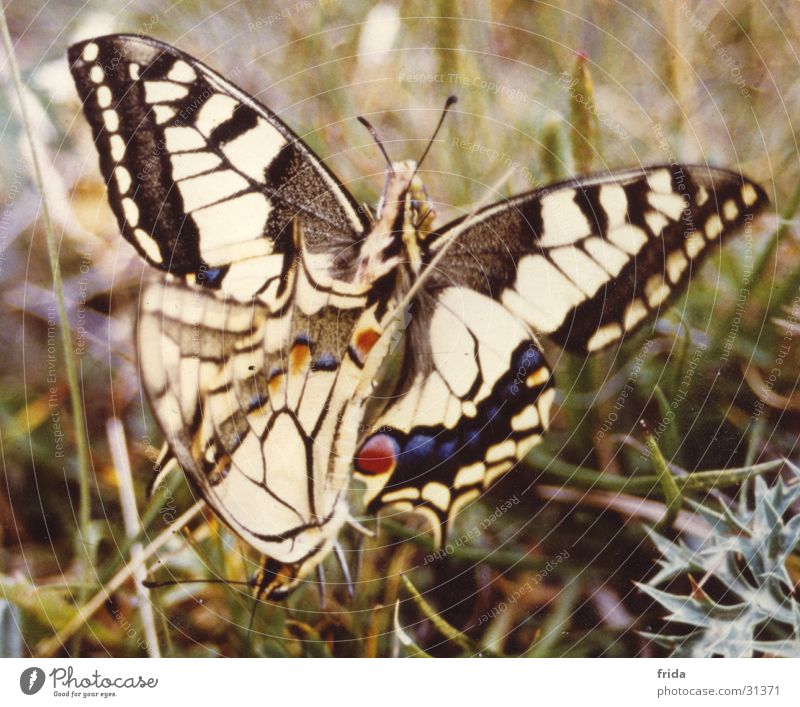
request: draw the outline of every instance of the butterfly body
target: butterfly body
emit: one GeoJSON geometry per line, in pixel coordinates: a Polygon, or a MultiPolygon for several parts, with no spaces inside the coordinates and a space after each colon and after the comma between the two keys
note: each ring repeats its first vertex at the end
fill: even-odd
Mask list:
{"type": "Polygon", "coordinates": [[[480,209],[440,228],[414,162],[396,162],[389,169],[375,217],[370,219],[326,166],[273,112],[195,59],[170,46],[145,38],[112,34],[70,48],[71,69],[100,153],[100,165],[122,234],[160,274],[142,292],[137,339],[143,384],[172,454],[207,503],[243,539],[268,557],[260,588],[272,597],[283,597],[327,555],[351,513],[348,497],[353,476],[359,480],[369,513],[389,507],[424,514],[440,542],[453,516],[517,463],[547,429],[555,388],[539,339],[543,335],[584,356],[615,344],[653,317],[685,285],[695,264],[724,236],[741,226],[768,203],[762,189],[739,174],[700,166],[670,165],[621,171],[553,185],[480,209]]]}

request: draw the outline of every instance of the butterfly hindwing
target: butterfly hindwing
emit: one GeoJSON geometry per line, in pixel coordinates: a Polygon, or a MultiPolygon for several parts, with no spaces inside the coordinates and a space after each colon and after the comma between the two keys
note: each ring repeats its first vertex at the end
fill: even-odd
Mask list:
{"type": "Polygon", "coordinates": [[[427,515],[438,541],[443,539],[448,520],[515,464],[542,435],[547,426],[554,391],[552,378],[536,339],[527,326],[492,299],[469,288],[431,282],[415,302],[407,335],[405,362],[395,388],[385,402],[383,411],[369,426],[356,455],[354,468],[366,486],[367,511],[376,512],[387,505],[399,510],[413,510],[427,515]]]}
{"type": "Polygon", "coordinates": [[[548,187],[490,206],[471,217],[451,224],[440,232],[432,251],[455,239],[439,266],[444,277],[494,298],[538,332],[581,355],[597,351],[621,339],[649,318],[686,284],[693,267],[728,233],[740,227],[768,202],[761,187],[734,172],[698,166],[671,165],[603,174],[548,187]]]}
{"type": "Polygon", "coordinates": [[[218,288],[242,299],[258,294],[269,305],[282,293],[282,277],[298,248],[292,236],[299,220],[308,253],[332,257],[348,249],[365,228],[355,203],[338,181],[298,137],[264,106],[193,58],[168,45],[136,36],[112,35],[73,45],[68,53],[72,72],[97,144],[110,201],[123,234],[151,264],[202,285],[218,288]]]}

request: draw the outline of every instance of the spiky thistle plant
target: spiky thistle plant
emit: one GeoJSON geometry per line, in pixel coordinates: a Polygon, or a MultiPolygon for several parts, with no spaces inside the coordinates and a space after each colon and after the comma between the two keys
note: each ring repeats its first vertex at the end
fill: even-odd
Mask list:
{"type": "Polygon", "coordinates": [[[648,582],[636,585],[668,611],[667,621],[691,626],[691,631],[682,635],[669,635],[661,632],[644,635],[672,651],[672,657],[749,657],[760,655],[800,657],[800,601],[787,567],[798,560],[800,533],[800,516],[796,505],[800,495],[800,468],[787,462],[795,477],[787,483],[780,479],[771,487],[759,476],[755,481],[752,506],[742,492],[736,507],[721,506],[719,511],[701,503],[691,502],[693,509],[713,527],[695,549],[682,542],[673,542],[653,530],[648,533],[662,555],[659,572],[648,582]],[[656,586],[682,576],[688,577],[692,590],[688,596],[660,590],[656,586]]]}

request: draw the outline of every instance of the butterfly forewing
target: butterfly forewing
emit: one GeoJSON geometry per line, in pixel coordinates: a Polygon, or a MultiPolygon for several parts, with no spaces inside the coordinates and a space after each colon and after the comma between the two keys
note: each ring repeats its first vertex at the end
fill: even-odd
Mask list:
{"type": "Polygon", "coordinates": [[[761,187],[734,172],[698,166],[673,165],[599,175],[541,189],[490,207],[441,231],[433,251],[455,238],[440,266],[444,277],[492,297],[541,334],[577,353],[591,353],[614,343],[646,321],[682,289],[696,265],[727,234],[740,227],[768,202],[761,187]]]}
{"type": "Polygon", "coordinates": [[[282,278],[297,246],[292,237],[295,220],[301,220],[306,251],[323,257],[323,265],[333,267],[334,255],[347,251],[365,228],[356,205],[337,180],[297,137],[268,109],[191,57],[174,48],[149,39],[114,34],[72,46],[69,53],[71,68],[100,153],[102,173],[107,180],[110,200],[123,234],[151,264],[244,299],[258,293],[267,304],[277,304],[284,289],[282,278]]]}

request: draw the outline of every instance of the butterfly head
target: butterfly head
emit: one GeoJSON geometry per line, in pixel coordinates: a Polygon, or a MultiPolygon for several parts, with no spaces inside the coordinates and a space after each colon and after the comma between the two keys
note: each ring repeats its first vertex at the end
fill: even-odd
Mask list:
{"type": "Polygon", "coordinates": [[[357,273],[357,280],[364,283],[373,282],[402,263],[406,263],[413,273],[417,274],[422,266],[425,241],[432,231],[432,225],[436,214],[424,184],[417,174],[417,163],[411,160],[393,163],[387,173],[383,194],[378,205],[376,219],[372,228],[365,238],[361,248],[357,273]]]}

